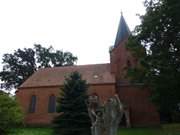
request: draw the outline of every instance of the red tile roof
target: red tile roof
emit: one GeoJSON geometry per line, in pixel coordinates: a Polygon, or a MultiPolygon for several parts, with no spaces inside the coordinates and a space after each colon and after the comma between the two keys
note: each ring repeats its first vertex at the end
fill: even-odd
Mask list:
{"type": "Polygon", "coordinates": [[[82,78],[86,80],[88,84],[102,84],[115,83],[115,78],[113,74],[111,74],[110,69],[110,64],[93,64],[91,65],[79,65],[63,67],[58,67],[41,69],[36,72],[23,83],[20,87],[21,88],[30,87],[34,87],[53,86],[59,86],[63,85],[64,81],[64,77],[66,76],[70,73],[74,71],[78,71],[82,76],[82,78]]]}

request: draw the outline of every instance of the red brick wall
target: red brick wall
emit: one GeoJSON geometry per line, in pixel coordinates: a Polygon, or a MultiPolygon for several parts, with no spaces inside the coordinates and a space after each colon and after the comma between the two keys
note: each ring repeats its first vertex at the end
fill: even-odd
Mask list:
{"type": "Polygon", "coordinates": [[[118,94],[121,100],[128,108],[130,112],[130,119],[132,126],[143,126],[152,125],[156,125],[160,124],[159,117],[159,115],[155,106],[150,100],[149,98],[150,94],[150,90],[141,86],[120,86],[118,89],[118,94]]]}
{"type": "Polygon", "coordinates": [[[109,84],[106,84],[102,85],[94,85],[90,86],[88,94],[92,94],[95,93],[99,96],[101,103],[108,100],[110,97],[114,96],[116,91],[115,88],[115,84],[107,85],[109,84]]]}
{"type": "MultiPolygon", "coordinates": [[[[50,124],[54,117],[55,116],[59,114],[55,113],[48,113],[48,102],[49,96],[53,94],[57,96],[59,96],[59,87],[53,87],[49,88],[36,88],[20,89],[16,94],[18,100],[22,107],[23,111],[25,114],[25,123],[28,124],[50,124]],[[36,95],[37,96],[36,109],[35,113],[30,113],[28,112],[30,101],[32,95],[36,95]]],[[[129,106],[130,112],[130,119],[133,126],[155,125],[159,124],[159,117],[155,107],[148,99],[149,95],[149,91],[146,89],[141,89],[141,87],[131,86],[120,86],[118,90],[118,93],[122,102],[129,106]]],[[[101,102],[105,101],[115,94],[115,85],[111,84],[111,85],[106,84],[102,85],[93,85],[89,87],[88,95],[89,94],[95,93],[99,95],[101,102]]]]}
{"type": "MultiPolygon", "coordinates": [[[[59,92],[60,88],[58,87],[45,87],[43,88],[33,88],[19,89],[17,93],[16,92],[16,96],[20,104],[25,115],[25,120],[23,121],[27,124],[38,124],[43,125],[50,124],[54,117],[55,116],[59,114],[55,113],[48,113],[48,104],[49,96],[53,95],[52,94],[56,96],[56,97],[59,96],[59,92]],[[34,113],[30,113],[28,112],[31,98],[32,95],[36,95],[37,97],[36,105],[36,109],[34,113]]],[[[114,84],[105,84],[103,85],[93,85],[89,87],[89,89],[88,94],[95,93],[99,95],[101,102],[102,102],[106,100],[115,94],[115,89],[114,84]]]]}
{"type": "Polygon", "coordinates": [[[19,102],[22,107],[23,111],[25,114],[25,118],[24,122],[27,124],[49,124],[55,115],[58,115],[55,113],[48,113],[48,104],[49,96],[53,94],[57,96],[59,91],[59,88],[55,87],[53,88],[35,88],[21,89],[20,88],[16,94],[16,96],[19,102]],[[37,99],[36,104],[36,108],[34,113],[30,113],[28,112],[31,98],[32,95],[36,95],[37,99]]]}

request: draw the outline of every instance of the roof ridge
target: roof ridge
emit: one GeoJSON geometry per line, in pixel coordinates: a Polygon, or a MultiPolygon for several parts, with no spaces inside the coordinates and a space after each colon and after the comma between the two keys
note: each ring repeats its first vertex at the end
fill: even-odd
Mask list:
{"type": "Polygon", "coordinates": [[[90,64],[78,65],[64,66],[55,67],[51,67],[41,68],[36,71],[43,70],[54,69],[58,68],[56,69],[63,68],[68,68],[79,67],[83,67],[88,66],[86,67],[91,66],[93,66],[98,65],[96,66],[101,65],[108,65],[111,63],[99,63],[101,64],[97,63],[99,64],[90,64]]]}

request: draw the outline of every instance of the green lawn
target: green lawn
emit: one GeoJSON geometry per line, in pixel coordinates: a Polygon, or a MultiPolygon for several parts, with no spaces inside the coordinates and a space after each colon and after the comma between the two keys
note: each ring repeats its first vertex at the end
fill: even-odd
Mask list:
{"type": "Polygon", "coordinates": [[[161,127],[153,128],[133,128],[129,129],[125,128],[124,129],[120,129],[118,135],[180,135],[180,124],[168,124],[164,125],[161,125],[161,127]]]}
{"type": "Polygon", "coordinates": [[[12,129],[10,133],[7,135],[52,135],[52,129],[48,128],[15,128],[17,129],[12,129]]]}
{"type": "Polygon", "coordinates": [[[120,129],[118,135],[180,135],[180,130],[166,130],[159,128],[133,128],[131,129],[120,129]]]}
{"type": "MultiPolygon", "coordinates": [[[[127,128],[120,129],[118,135],[180,135],[180,124],[172,124],[168,125],[163,125],[162,128],[135,128],[125,129],[127,128]]],[[[15,128],[17,129],[13,129],[11,133],[8,135],[53,135],[52,133],[52,129],[48,128],[15,128]]]]}

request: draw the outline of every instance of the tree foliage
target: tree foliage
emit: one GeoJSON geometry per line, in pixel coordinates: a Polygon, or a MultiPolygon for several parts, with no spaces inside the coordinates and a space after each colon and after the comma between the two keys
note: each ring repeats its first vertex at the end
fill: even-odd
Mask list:
{"type": "Polygon", "coordinates": [[[22,84],[22,82],[26,79],[36,70],[35,57],[35,53],[33,49],[29,48],[26,48],[22,50],[20,49],[16,50],[13,54],[4,54],[3,59],[3,71],[0,72],[0,75],[1,81],[5,81],[4,82],[2,85],[3,88],[9,89],[13,87],[13,86],[16,87],[22,84]]]}
{"type": "Polygon", "coordinates": [[[72,53],[68,52],[64,52],[59,50],[54,50],[52,46],[51,46],[47,48],[43,47],[40,45],[35,45],[35,49],[37,61],[38,65],[39,63],[39,68],[52,67],[66,66],[70,66],[74,64],[75,61],[76,63],[77,57],[73,56],[72,53]]]}
{"type": "Polygon", "coordinates": [[[9,95],[1,91],[0,92],[0,135],[2,135],[6,134],[8,130],[14,126],[17,126],[18,124],[22,124],[23,116],[23,115],[20,108],[17,103],[15,99],[12,98],[14,97],[9,97],[9,95]]]}
{"type": "Polygon", "coordinates": [[[53,67],[66,66],[72,65],[77,61],[77,57],[73,56],[73,54],[69,52],[65,52],[58,50],[54,50],[52,46],[51,46],[47,48],[43,47],[40,45],[36,44],[35,46],[34,44],[34,48],[30,48],[18,49],[13,52],[15,53],[9,54],[4,54],[3,57],[3,69],[0,73],[0,78],[3,82],[1,86],[2,88],[9,89],[16,88],[19,86],[31,75],[39,68],[53,67]]]}
{"type": "Polygon", "coordinates": [[[146,0],[145,3],[146,11],[145,15],[141,16],[142,24],[136,27],[134,35],[130,37],[127,47],[129,49],[133,52],[134,56],[139,60],[138,66],[134,69],[130,69],[129,73],[134,80],[137,79],[151,86],[153,91],[152,92],[152,98],[154,102],[158,105],[160,111],[171,113],[176,110],[178,102],[180,103],[180,70],[180,15],[179,17],[180,1],[178,0],[146,0]],[[139,48],[144,48],[144,53],[145,54],[141,55],[142,49],[139,48]]]}
{"type": "Polygon", "coordinates": [[[57,134],[66,135],[90,135],[90,127],[91,125],[86,104],[87,96],[87,91],[88,87],[85,81],[81,79],[81,75],[77,72],[73,72],[73,73],[69,75],[70,76],[66,78],[64,85],[60,92],[60,95],[57,101],[58,102],[57,111],[57,112],[61,114],[54,120],[55,126],[55,130],[57,134]]]}

